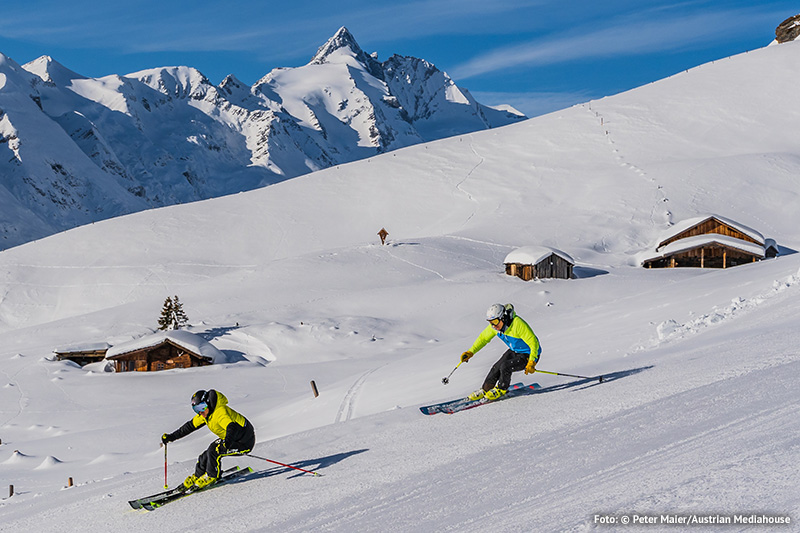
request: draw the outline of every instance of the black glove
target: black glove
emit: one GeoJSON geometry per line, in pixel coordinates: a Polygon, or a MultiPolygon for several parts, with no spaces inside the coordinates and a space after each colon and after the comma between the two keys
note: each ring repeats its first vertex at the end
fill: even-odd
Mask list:
{"type": "Polygon", "coordinates": [[[172,434],[170,434],[164,433],[161,438],[162,444],[166,444],[175,440],[176,440],[172,434]]]}

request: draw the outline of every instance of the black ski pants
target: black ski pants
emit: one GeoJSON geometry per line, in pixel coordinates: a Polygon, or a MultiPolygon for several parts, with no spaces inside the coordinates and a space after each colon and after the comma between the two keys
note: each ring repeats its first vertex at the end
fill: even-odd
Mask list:
{"type": "Polygon", "coordinates": [[[501,389],[507,390],[510,385],[512,373],[518,371],[525,370],[529,359],[529,354],[518,353],[508,349],[492,367],[487,375],[482,388],[485,392],[496,386],[501,389]]]}
{"type": "Polygon", "coordinates": [[[218,478],[222,470],[221,465],[221,461],[223,457],[243,455],[251,451],[255,444],[255,433],[252,424],[247,421],[238,439],[226,444],[222,439],[218,439],[211,443],[207,449],[199,456],[197,461],[195,475],[199,477],[206,473],[211,477],[218,478]]]}

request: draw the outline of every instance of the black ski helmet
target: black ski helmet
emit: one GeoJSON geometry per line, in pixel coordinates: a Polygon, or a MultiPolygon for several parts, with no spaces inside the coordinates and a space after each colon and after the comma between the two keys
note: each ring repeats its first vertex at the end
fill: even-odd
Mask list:
{"type": "Polygon", "coordinates": [[[191,403],[192,407],[195,412],[202,412],[208,405],[208,399],[209,393],[204,390],[199,390],[192,395],[191,403]],[[200,407],[204,405],[206,407],[200,407]]]}

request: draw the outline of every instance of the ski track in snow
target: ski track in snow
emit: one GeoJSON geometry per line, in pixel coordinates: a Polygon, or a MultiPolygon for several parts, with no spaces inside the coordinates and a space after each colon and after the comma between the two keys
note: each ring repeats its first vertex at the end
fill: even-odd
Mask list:
{"type": "Polygon", "coordinates": [[[394,254],[389,249],[388,253],[391,257],[397,260],[401,261],[410,265],[414,267],[425,271],[433,274],[445,281],[450,281],[438,271],[425,267],[421,265],[400,257],[394,254]]]}
{"type": "Polygon", "coordinates": [[[492,268],[506,257],[511,248],[509,245],[496,243],[496,242],[475,239],[467,237],[454,235],[446,235],[445,238],[484,245],[491,249],[492,257],[496,260],[491,263],[492,268]]]}
{"type": "MultiPolygon", "coordinates": [[[[470,149],[475,156],[479,158],[479,161],[470,170],[459,183],[456,184],[456,189],[460,192],[467,196],[469,200],[477,204],[477,201],[468,191],[464,190],[462,186],[484,162],[485,158],[478,153],[474,147],[471,136],[470,135],[469,140],[470,149]]],[[[462,227],[466,225],[475,215],[476,211],[475,210],[464,220],[462,227]]]]}
{"type": "Polygon", "coordinates": [[[355,402],[362,387],[368,376],[377,370],[377,368],[368,371],[361,375],[350,388],[345,395],[337,413],[335,423],[343,422],[351,419],[354,413],[355,402]]]}
{"type": "Polygon", "coordinates": [[[664,209],[664,217],[666,225],[671,225],[672,221],[672,213],[663,206],[670,201],[662,185],[656,184],[654,179],[648,176],[645,170],[638,166],[628,162],[617,146],[608,128],[608,120],[601,112],[593,109],[590,103],[586,109],[600,121],[600,125],[607,140],[611,148],[613,156],[621,167],[627,169],[636,174],[637,178],[646,179],[657,186],[655,194],[656,198],[650,213],[650,221],[653,226],[662,226],[663,224],[655,222],[656,213],[660,208],[664,209]]]}
{"type": "MultiPolygon", "coordinates": [[[[17,412],[5,421],[0,427],[4,427],[8,425],[23,413],[26,402],[26,398],[24,393],[19,384],[18,380],[16,380],[17,375],[25,369],[25,367],[23,367],[12,375],[11,375],[3,369],[3,373],[6,377],[7,383],[4,387],[13,388],[17,394],[17,412]]],[[[25,357],[18,354],[11,358],[25,357]]]]}

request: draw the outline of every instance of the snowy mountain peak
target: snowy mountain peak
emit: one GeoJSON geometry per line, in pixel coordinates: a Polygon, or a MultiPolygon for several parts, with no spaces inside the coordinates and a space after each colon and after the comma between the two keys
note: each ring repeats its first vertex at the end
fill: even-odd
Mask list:
{"type": "Polygon", "coordinates": [[[321,64],[326,62],[331,55],[340,50],[345,49],[349,51],[355,56],[363,52],[352,35],[346,27],[342,26],[324,45],[320,47],[310,62],[310,64],[321,64]]]}
{"type": "Polygon", "coordinates": [[[22,95],[38,103],[39,95],[37,88],[42,82],[39,76],[27,71],[12,59],[4,54],[0,53],[0,113],[14,111],[16,106],[7,101],[6,98],[10,98],[13,94],[22,95]]]}
{"type": "Polygon", "coordinates": [[[249,86],[242,82],[232,74],[225,77],[218,87],[225,90],[229,92],[236,90],[240,90],[244,89],[249,90],[249,86]]]}
{"type": "Polygon", "coordinates": [[[74,79],[86,79],[86,77],[74,72],[61,64],[48,55],[44,55],[26,64],[21,67],[40,78],[45,82],[55,83],[57,85],[65,85],[74,79]]]}
{"type": "Polygon", "coordinates": [[[198,70],[192,67],[180,66],[164,67],[145,70],[130,74],[126,77],[137,79],[154,89],[162,93],[172,97],[185,97],[195,94],[200,90],[206,89],[211,85],[208,79],[198,70]]]}
{"type": "Polygon", "coordinates": [[[372,56],[365,53],[358,44],[353,36],[347,28],[343,26],[320,48],[309,63],[310,65],[340,62],[342,59],[353,58],[363,65],[374,75],[380,71],[380,65],[372,56]]]}
{"type": "Polygon", "coordinates": [[[0,54],[0,148],[11,147],[12,155],[0,161],[0,190],[14,191],[0,198],[0,250],[78,225],[135,211],[240,192],[422,142],[512,123],[520,119],[482,106],[427,61],[407,57],[382,64],[362,50],[344,26],[320,48],[311,63],[297,68],[276,68],[251,87],[229,75],[216,87],[195,67],[171,66],[149,69],[122,76],[115,74],[95,79],[78,75],[46,55],[22,67],[0,54]],[[65,209],[82,216],[63,217],[65,209]]]}
{"type": "MultiPolygon", "coordinates": [[[[27,77],[27,75],[22,67],[12,59],[4,54],[0,53],[0,74],[3,74],[6,78],[10,77],[15,78],[19,76],[27,77]]],[[[7,80],[1,80],[0,87],[7,84],[7,80]]]]}
{"type": "Polygon", "coordinates": [[[19,66],[15,61],[8,56],[0,52],[0,69],[5,69],[7,68],[14,69],[19,66]]]}

